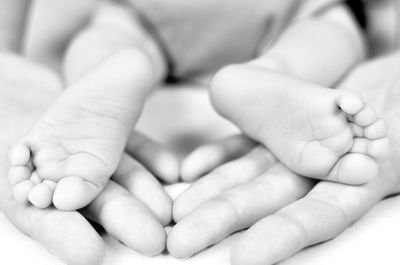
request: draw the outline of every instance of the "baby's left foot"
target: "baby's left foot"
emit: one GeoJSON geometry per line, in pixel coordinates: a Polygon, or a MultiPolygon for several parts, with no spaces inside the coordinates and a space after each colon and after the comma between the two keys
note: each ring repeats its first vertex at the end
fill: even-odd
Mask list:
{"type": "Polygon", "coordinates": [[[261,68],[245,65],[228,67],[216,75],[211,85],[211,97],[214,105],[219,112],[237,125],[241,129],[252,138],[261,142],[273,152],[283,164],[298,174],[313,178],[324,179],[350,184],[362,184],[374,178],[378,173],[378,165],[376,160],[385,158],[388,153],[387,128],[385,122],[376,115],[375,111],[356,94],[350,92],[319,87],[301,80],[261,68]]]}
{"type": "Polygon", "coordinates": [[[29,201],[37,207],[46,208],[52,203],[60,210],[74,210],[84,207],[96,198],[107,184],[109,179],[116,169],[126,145],[127,139],[140,114],[147,95],[152,83],[152,76],[151,69],[146,57],[138,52],[129,50],[115,53],[92,67],[82,75],[78,81],[65,90],[36,122],[29,132],[13,146],[10,152],[10,161],[9,180],[13,187],[14,197],[21,202],[29,201]]]}

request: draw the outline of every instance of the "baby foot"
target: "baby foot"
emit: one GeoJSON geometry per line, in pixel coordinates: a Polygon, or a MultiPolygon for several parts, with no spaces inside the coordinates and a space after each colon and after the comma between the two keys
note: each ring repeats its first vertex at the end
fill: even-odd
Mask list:
{"type": "Polygon", "coordinates": [[[211,84],[211,99],[216,109],[224,116],[233,122],[252,138],[264,144],[289,168],[299,174],[309,177],[334,181],[355,185],[364,183],[375,177],[378,173],[377,159],[384,159],[388,154],[387,128],[385,122],[377,116],[373,108],[363,102],[362,98],[356,94],[346,91],[323,88],[292,77],[252,66],[230,66],[218,73],[211,84]]]}
{"type": "Polygon", "coordinates": [[[47,207],[52,203],[61,210],[75,210],[85,206],[97,197],[103,189],[116,168],[122,155],[128,137],[141,112],[147,93],[151,87],[151,77],[149,65],[143,55],[133,51],[116,53],[93,67],[76,82],[63,92],[23,138],[14,145],[10,151],[10,159],[9,180],[13,186],[13,192],[16,199],[22,202],[30,201],[34,205],[41,208],[47,207]]]}

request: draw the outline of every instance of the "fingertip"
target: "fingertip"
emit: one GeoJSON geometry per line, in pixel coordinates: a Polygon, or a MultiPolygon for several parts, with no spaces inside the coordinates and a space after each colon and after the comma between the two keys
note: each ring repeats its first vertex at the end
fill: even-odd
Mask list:
{"type": "Polygon", "coordinates": [[[165,202],[165,206],[160,209],[159,214],[158,212],[157,217],[163,226],[165,226],[171,223],[173,214],[172,212],[173,210],[173,202],[172,200],[168,195],[169,199],[169,200],[165,202]]]}
{"type": "Polygon", "coordinates": [[[163,225],[166,225],[170,223],[172,218],[172,206],[173,202],[172,199],[167,192],[158,179],[143,166],[131,157],[125,154],[112,178],[127,191],[149,208],[152,212],[163,225]]]}
{"type": "Polygon", "coordinates": [[[130,248],[135,250],[145,255],[150,257],[155,256],[161,254],[164,250],[166,246],[167,237],[166,232],[163,226],[153,217],[148,216],[147,218],[137,221],[130,220],[132,225],[130,228],[126,228],[125,234],[119,236],[119,239],[130,248]]]}
{"type": "Polygon", "coordinates": [[[152,200],[153,201],[142,201],[153,213],[163,226],[170,224],[172,220],[173,202],[172,198],[163,190],[161,190],[158,195],[158,197],[155,193],[155,195],[152,200]]]}
{"type": "Polygon", "coordinates": [[[115,237],[128,247],[148,256],[153,256],[159,254],[165,249],[166,241],[166,233],[163,226],[153,213],[143,203],[120,186],[110,181],[106,188],[94,202],[87,207],[87,213],[94,220],[104,227],[109,234],[115,237]]]}
{"type": "Polygon", "coordinates": [[[172,208],[172,218],[175,223],[177,223],[185,216],[184,212],[185,212],[182,207],[178,196],[178,199],[174,201],[172,208]]]}
{"type": "Polygon", "coordinates": [[[182,161],[181,172],[181,177],[183,181],[188,182],[192,182],[213,169],[222,161],[224,155],[221,149],[216,145],[206,145],[196,149],[192,152],[182,161]]]}
{"type": "Polygon", "coordinates": [[[171,153],[167,152],[160,154],[157,158],[158,160],[156,165],[157,169],[157,173],[158,177],[170,184],[175,183],[179,181],[180,168],[180,164],[176,156],[171,153]]]}
{"type": "MultiPolygon", "coordinates": [[[[193,203],[193,199],[191,198],[193,193],[189,191],[185,191],[173,201],[172,210],[172,218],[175,223],[177,223],[192,211],[192,210],[198,205],[193,203]]],[[[190,189],[191,187],[187,188],[190,189]]]]}
{"type": "Polygon", "coordinates": [[[176,258],[183,259],[187,258],[194,254],[189,249],[190,242],[185,234],[183,230],[179,229],[181,228],[176,226],[178,226],[177,224],[170,232],[168,235],[167,240],[167,249],[170,254],[174,257],[176,258]]]}
{"type": "Polygon", "coordinates": [[[130,154],[155,175],[161,179],[168,183],[175,183],[179,181],[180,166],[180,162],[174,153],[164,146],[148,137],[138,132],[134,131],[127,141],[126,151],[130,154]]]}
{"type": "Polygon", "coordinates": [[[182,161],[180,171],[180,176],[183,182],[192,182],[196,179],[198,178],[199,174],[198,172],[201,171],[198,166],[197,160],[193,159],[194,156],[193,153],[191,153],[182,161]]]}
{"type": "Polygon", "coordinates": [[[210,238],[207,232],[208,227],[207,223],[203,221],[205,216],[201,214],[197,215],[196,215],[186,217],[176,224],[169,233],[167,239],[167,249],[170,254],[175,258],[184,259],[189,257],[211,245],[210,242],[210,238]]]}
{"type": "Polygon", "coordinates": [[[151,236],[151,243],[141,249],[141,252],[146,255],[152,257],[160,254],[165,250],[166,246],[167,236],[164,228],[160,225],[156,225],[153,229],[151,236]]]}
{"type": "Polygon", "coordinates": [[[204,145],[196,149],[189,154],[182,163],[181,172],[182,181],[183,180],[187,182],[192,182],[200,177],[225,163],[235,159],[248,153],[255,147],[256,143],[245,136],[240,134],[227,137],[215,142],[204,145]]]}

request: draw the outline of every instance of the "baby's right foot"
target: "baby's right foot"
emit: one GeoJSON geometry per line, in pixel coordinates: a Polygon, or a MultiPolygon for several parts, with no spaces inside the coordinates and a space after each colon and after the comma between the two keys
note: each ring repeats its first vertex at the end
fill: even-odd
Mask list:
{"type": "Polygon", "coordinates": [[[362,184],[375,177],[378,172],[378,165],[376,160],[385,158],[388,153],[387,129],[384,121],[378,117],[373,109],[362,101],[361,97],[356,94],[341,90],[322,88],[298,79],[257,67],[244,65],[227,67],[215,76],[211,85],[211,98],[214,105],[219,112],[233,122],[247,134],[254,139],[260,141],[274,153],[282,163],[298,174],[313,178],[324,179],[350,184],[362,184]]]}
{"type": "Polygon", "coordinates": [[[37,207],[44,208],[49,206],[53,202],[56,207],[63,210],[73,210],[84,207],[99,195],[116,169],[122,155],[128,137],[140,114],[147,95],[152,83],[151,69],[146,57],[138,52],[134,51],[125,51],[114,54],[91,68],[76,82],[63,92],[23,138],[14,145],[10,152],[10,162],[9,179],[14,188],[14,195],[18,201],[24,202],[28,200],[37,207]]]}

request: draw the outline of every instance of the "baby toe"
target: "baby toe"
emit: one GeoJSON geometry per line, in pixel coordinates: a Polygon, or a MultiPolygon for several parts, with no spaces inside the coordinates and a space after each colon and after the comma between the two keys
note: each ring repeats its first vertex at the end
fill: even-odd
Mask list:
{"type": "Polygon", "coordinates": [[[390,153],[390,148],[389,139],[387,138],[384,138],[376,140],[372,141],[369,141],[367,148],[367,154],[374,158],[378,160],[383,160],[388,158],[390,153]]]}
{"type": "Polygon", "coordinates": [[[31,174],[31,169],[25,166],[14,166],[9,168],[8,177],[9,182],[11,185],[15,185],[25,180],[28,180],[31,174]]]}
{"type": "Polygon", "coordinates": [[[365,154],[367,153],[368,143],[369,141],[367,139],[363,138],[354,138],[353,143],[353,145],[350,151],[352,153],[361,153],[365,154]]]}
{"type": "Polygon", "coordinates": [[[357,94],[352,92],[346,91],[346,92],[341,94],[338,99],[338,105],[345,113],[349,115],[353,115],[357,113],[363,108],[364,104],[363,99],[357,94]]]}
{"type": "Polygon", "coordinates": [[[30,179],[35,185],[36,185],[41,183],[42,181],[42,179],[41,179],[36,171],[35,171],[31,174],[30,179]]]}
{"type": "Polygon", "coordinates": [[[57,184],[54,194],[53,199],[53,203],[57,209],[68,211],[72,210],[76,210],[84,207],[94,200],[101,192],[104,189],[105,185],[96,185],[83,179],[79,177],[67,177],[60,180],[57,184]]]}
{"type": "Polygon", "coordinates": [[[11,148],[9,152],[9,159],[11,166],[27,166],[30,160],[31,154],[29,147],[23,143],[18,143],[11,148]]]}
{"type": "Polygon", "coordinates": [[[364,129],[364,131],[365,137],[366,137],[371,140],[375,140],[386,137],[388,132],[388,128],[385,121],[384,120],[379,118],[369,126],[364,129]]]}
{"type": "Polygon", "coordinates": [[[378,118],[378,117],[375,111],[369,104],[365,104],[361,111],[354,115],[354,123],[356,123],[358,125],[363,127],[368,126],[374,123],[378,118]]]}
{"type": "Polygon", "coordinates": [[[35,206],[39,208],[46,208],[50,206],[52,202],[53,190],[47,185],[43,183],[41,183],[36,185],[31,188],[28,194],[28,198],[31,203],[35,206]]]}
{"type": "Polygon", "coordinates": [[[364,137],[364,128],[354,123],[351,123],[351,128],[354,136],[357,137],[364,137]]]}
{"type": "Polygon", "coordinates": [[[28,202],[28,194],[31,189],[35,184],[30,180],[25,180],[15,185],[13,189],[13,195],[16,200],[21,203],[25,203],[28,202]]]}

